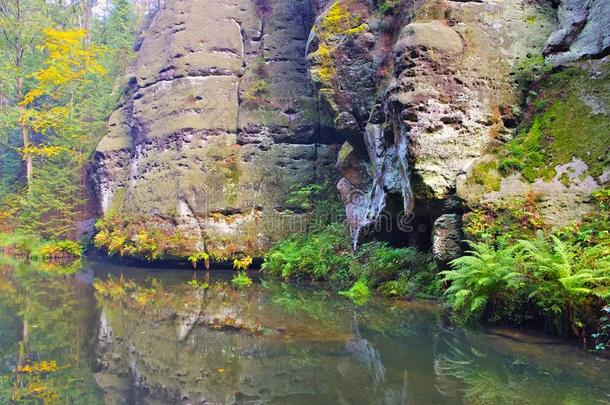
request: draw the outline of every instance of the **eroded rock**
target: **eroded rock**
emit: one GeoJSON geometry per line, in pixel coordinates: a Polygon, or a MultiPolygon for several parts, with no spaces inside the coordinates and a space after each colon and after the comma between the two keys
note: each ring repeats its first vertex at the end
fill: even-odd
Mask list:
{"type": "Polygon", "coordinates": [[[558,25],[556,31],[550,36],[544,49],[544,53],[548,60],[555,64],[562,64],[575,61],[584,57],[598,57],[606,55],[610,49],[610,33],[607,26],[610,19],[610,2],[603,0],[584,1],[580,0],[562,0],[558,8],[558,25]]]}
{"type": "Polygon", "coordinates": [[[451,261],[459,257],[464,253],[463,244],[464,236],[462,231],[461,216],[457,214],[444,214],[435,221],[433,232],[433,243],[432,241],[434,259],[440,264],[445,265],[451,261]]]}
{"type": "Polygon", "coordinates": [[[248,0],[229,1],[167,1],[145,31],[137,55],[135,76],[126,95],[125,105],[112,116],[108,134],[98,146],[92,178],[103,213],[115,212],[147,218],[165,229],[177,229],[186,237],[195,241],[195,250],[207,250],[221,257],[239,253],[258,255],[276,239],[289,232],[278,218],[278,213],[289,209],[286,202],[293,187],[322,182],[332,174],[336,152],[333,144],[341,142],[333,130],[320,129],[319,106],[306,72],[304,53],[314,15],[314,7],[309,0],[256,2],[248,0]]]}

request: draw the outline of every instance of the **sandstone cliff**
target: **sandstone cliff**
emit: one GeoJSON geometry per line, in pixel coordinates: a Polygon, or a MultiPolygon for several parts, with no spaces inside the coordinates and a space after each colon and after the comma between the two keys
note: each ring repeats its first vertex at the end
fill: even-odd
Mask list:
{"type": "Polygon", "coordinates": [[[467,229],[474,218],[478,221],[499,218],[519,210],[539,227],[561,226],[589,212],[589,194],[609,182],[610,144],[608,53],[610,41],[604,25],[610,18],[608,1],[496,0],[472,1],[424,0],[380,1],[358,0],[315,1],[245,0],[234,1],[170,1],[155,17],[139,49],[136,71],[122,107],[111,118],[109,133],[96,150],[94,179],[103,212],[121,210],[150,217],[164,225],[196,236],[200,249],[257,254],[286,231],[277,228],[278,218],[291,208],[287,203],[290,187],[320,182],[340,171],[338,186],[355,242],[375,234],[401,243],[432,247],[437,258],[444,262],[460,254],[463,214],[467,229]],[[340,150],[332,145],[345,141],[340,150]]]}
{"type": "Polygon", "coordinates": [[[149,219],[157,227],[178,229],[185,235],[196,240],[198,250],[212,251],[220,257],[240,252],[258,254],[273,240],[286,232],[283,220],[291,187],[324,182],[334,164],[336,135],[333,130],[320,125],[320,113],[313,87],[309,84],[304,58],[306,43],[314,17],[314,6],[309,0],[289,1],[187,1],[167,1],[145,32],[138,50],[134,76],[125,97],[125,104],[111,117],[108,134],[97,147],[93,180],[103,213],[120,212],[138,217],[138,221],[149,219]]]}
{"type": "Polygon", "coordinates": [[[466,229],[473,220],[489,222],[501,217],[506,223],[505,232],[513,231],[510,225],[529,220],[530,229],[561,226],[579,219],[591,209],[588,202],[591,192],[608,182],[610,134],[607,58],[590,62],[582,59],[603,58],[608,50],[608,36],[600,21],[607,21],[610,14],[605,1],[577,2],[487,1],[475,2],[447,1],[399,2],[336,1],[326,8],[315,24],[308,57],[314,80],[337,128],[347,139],[339,156],[338,167],[344,177],[338,186],[347,208],[348,219],[356,240],[366,233],[379,232],[380,222],[390,223],[404,241],[433,243],[433,253],[443,263],[461,254],[462,216],[466,212],[466,229]]]}

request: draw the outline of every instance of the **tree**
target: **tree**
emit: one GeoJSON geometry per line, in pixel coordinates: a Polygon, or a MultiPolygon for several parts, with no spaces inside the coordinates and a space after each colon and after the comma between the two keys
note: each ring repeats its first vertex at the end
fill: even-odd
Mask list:
{"type": "Polygon", "coordinates": [[[31,161],[27,171],[28,184],[30,188],[32,180],[32,166],[31,162],[33,156],[50,157],[58,154],[71,145],[71,141],[77,136],[73,120],[74,100],[77,90],[83,86],[96,75],[102,75],[106,73],[104,67],[95,59],[101,51],[99,47],[91,46],[87,47],[83,44],[87,34],[85,30],[69,30],[63,31],[46,28],[43,30],[45,37],[44,48],[47,52],[47,56],[44,62],[43,68],[33,73],[37,85],[30,90],[19,103],[19,120],[23,133],[24,144],[22,151],[25,160],[31,161]],[[29,139],[29,129],[47,136],[48,141],[55,139],[57,145],[32,145],[29,139]]]}
{"type": "Polygon", "coordinates": [[[129,62],[135,40],[136,17],[129,0],[114,0],[107,16],[95,16],[91,11],[93,1],[69,2],[51,2],[44,0],[0,0],[0,223],[5,231],[18,230],[54,238],[73,237],[76,221],[87,214],[85,172],[84,168],[96,145],[106,132],[107,119],[116,106],[123,89],[125,68],[129,62]]]}
{"type": "MultiPolygon", "coordinates": [[[[20,107],[18,105],[23,98],[29,85],[30,69],[36,65],[40,58],[41,53],[38,47],[42,40],[42,27],[49,24],[47,3],[43,0],[0,0],[0,47],[3,62],[0,66],[0,91],[2,95],[2,109],[3,143],[7,141],[8,136],[14,128],[19,127],[18,120],[20,107]]],[[[31,181],[32,156],[27,153],[23,155],[28,181],[31,181]]],[[[20,126],[21,144],[26,151],[30,141],[28,131],[20,126]]]]}

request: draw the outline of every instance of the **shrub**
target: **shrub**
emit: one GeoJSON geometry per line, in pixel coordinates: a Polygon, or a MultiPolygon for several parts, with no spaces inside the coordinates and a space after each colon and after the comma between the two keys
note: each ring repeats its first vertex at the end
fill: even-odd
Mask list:
{"type": "Polygon", "coordinates": [[[354,283],[350,289],[346,291],[340,291],[338,294],[346,297],[351,299],[355,304],[361,305],[367,302],[371,298],[371,293],[366,280],[360,279],[354,283]]]}
{"type": "Polygon", "coordinates": [[[405,275],[403,275],[398,278],[399,279],[387,281],[382,284],[379,289],[382,294],[387,297],[403,297],[409,294],[409,278],[405,275]]]}
{"type": "Polygon", "coordinates": [[[243,289],[251,286],[253,282],[252,280],[245,271],[240,271],[235,275],[231,281],[233,285],[239,289],[243,289]]]}
{"type": "Polygon", "coordinates": [[[542,232],[538,232],[537,237],[532,240],[519,240],[519,246],[524,254],[524,270],[527,280],[526,288],[529,293],[529,297],[549,319],[553,323],[556,330],[560,330],[566,324],[571,325],[576,335],[580,334],[577,329],[583,329],[585,321],[584,316],[587,301],[592,295],[607,299],[610,295],[610,256],[603,246],[597,246],[585,249],[579,252],[574,246],[562,241],[554,235],[549,240],[545,238],[542,232]]]}
{"type": "Polygon", "coordinates": [[[363,276],[371,281],[372,285],[376,286],[386,281],[397,278],[399,276],[411,274],[425,267],[430,261],[430,255],[421,252],[414,248],[394,248],[386,243],[372,242],[363,245],[357,253],[357,257],[362,265],[363,276]]]}
{"type": "Polygon", "coordinates": [[[22,256],[33,259],[42,260],[62,260],[77,259],[82,257],[82,245],[77,242],[69,240],[46,241],[35,236],[16,233],[14,234],[6,234],[0,233],[0,251],[10,255],[22,256]]]}
{"type": "Polygon", "coordinates": [[[234,259],[233,264],[233,268],[236,270],[240,270],[244,271],[248,269],[254,260],[249,256],[245,256],[245,257],[237,259],[234,259]]]}
{"type": "Polygon", "coordinates": [[[162,224],[153,219],[142,217],[136,217],[114,214],[97,221],[96,228],[98,232],[94,238],[94,245],[98,248],[104,248],[111,255],[118,254],[122,256],[140,257],[149,260],[154,260],[166,257],[191,257],[195,241],[185,236],[178,231],[165,229],[162,224]]]}
{"type": "Polygon", "coordinates": [[[507,245],[508,236],[504,241],[490,238],[478,243],[471,243],[472,249],[466,256],[453,261],[451,270],[440,273],[444,283],[451,283],[443,295],[458,321],[469,322],[478,320],[495,322],[533,320],[544,324],[550,331],[563,335],[571,334],[585,340],[590,332],[599,329],[598,311],[606,304],[610,294],[610,242],[595,240],[593,244],[576,233],[564,232],[547,236],[541,231],[531,238],[519,240],[511,246],[507,245]]]}
{"type": "Polygon", "coordinates": [[[344,224],[332,224],[311,233],[295,235],[279,243],[265,256],[262,271],[270,275],[285,278],[305,278],[332,282],[333,287],[338,289],[350,287],[358,280],[366,280],[369,287],[381,289],[387,295],[396,297],[413,296],[423,296],[427,298],[437,294],[439,285],[436,279],[437,268],[429,255],[412,248],[394,248],[385,243],[373,242],[362,245],[358,252],[353,251],[347,228],[344,224]],[[408,283],[408,288],[403,288],[404,283],[408,283]]]}
{"type": "Polygon", "coordinates": [[[67,240],[61,241],[51,241],[45,243],[33,251],[31,255],[32,258],[37,258],[47,260],[52,260],[73,259],[82,257],[82,245],[78,242],[67,240]]]}
{"type": "Polygon", "coordinates": [[[466,255],[451,262],[452,270],[441,272],[442,281],[450,284],[444,293],[445,299],[455,312],[455,318],[465,324],[474,320],[481,320],[484,310],[491,308],[491,312],[503,301],[503,297],[509,289],[515,288],[519,278],[515,270],[515,248],[503,245],[498,247],[482,242],[480,243],[471,243],[472,250],[466,255]]]}
{"type": "Polygon", "coordinates": [[[29,256],[31,252],[37,249],[43,242],[38,238],[34,236],[17,233],[0,233],[0,251],[10,255],[25,256],[29,256]]]}
{"type": "Polygon", "coordinates": [[[356,263],[355,259],[351,251],[351,243],[347,229],[344,225],[333,224],[320,231],[309,234],[302,234],[296,235],[281,242],[271,249],[265,256],[265,260],[262,267],[263,271],[273,275],[288,278],[294,277],[301,278],[306,277],[318,280],[328,280],[333,273],[348,269],[356,263]]]}
{"type": "Polygon", "coordinates": [[[199,252],[193,254],[188,257],[188,259],[191,263],[194,269],[196,269],[199,262],[203,260],[206,269],[209,269],[210,262],[209,264],[210,255],[207,253],[203,252],[199,252]]]}

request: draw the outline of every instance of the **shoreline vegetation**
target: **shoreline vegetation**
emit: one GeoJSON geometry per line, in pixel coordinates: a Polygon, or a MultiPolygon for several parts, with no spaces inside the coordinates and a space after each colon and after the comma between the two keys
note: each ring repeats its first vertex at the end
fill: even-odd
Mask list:
{"type": "MultiPolygon", "coordinates": [[[[156,245],[163,235],[145,234],[140,231],[120,236],[104,231],[104,221],[99,221],[95,246],[119,257],[133,257],[147,263],[164,263],[164,259],[175,260],[196,269],[208,269],[220,262],[236,271],[232,283],[238,289],[247,289],[253,282],[247,271],[260,266],[260,276],[293,281],[304,280],[324,283],[328,288],[360,305],[375,295],[398,299],[439,301],[448,309],[453,322],[466,326],[511,326],[528,329],[536,329],[555,336],[577,339],[585,345],[600,351],[608,348],[610,340],[610,308],[607,303],[610,296],[610,191],[605,189],[592,195],[597,210],[579,223],[553,232],[540,230],[534,233],[530,230],[506,229],[506,224],[484,221],[482,226],[471,219],[469,230],[468,253],[451,262],[448,269],[439,269],[430,254],[411,248],[397,248],[383,242],[366,242],[355,252],[345,223],[317,223],[306,233],[296,234],[278,243],[259,261],[247,256],[217,258],[205,253],[174,254],[169,247],[156,245]],[[112,240],[115,248],[111,250],[105,244],[112,240]]],[[[16,234],[0,234],[0,252],[30,260],[57,263],[66,263],[80,259],[85,252],[79,243],[71,241],[48,241],[35,237],[16,234]]]]}

